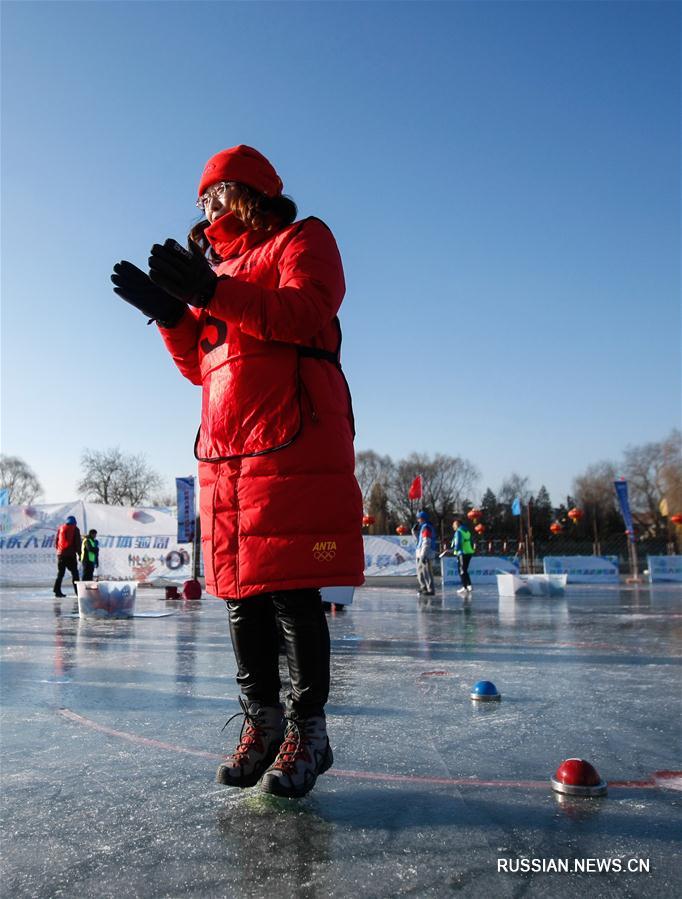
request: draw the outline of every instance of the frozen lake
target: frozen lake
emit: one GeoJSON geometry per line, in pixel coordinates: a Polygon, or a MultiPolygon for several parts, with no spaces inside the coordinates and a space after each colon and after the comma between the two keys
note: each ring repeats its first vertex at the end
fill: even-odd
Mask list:
{"type": "Polygon", "coordinates": [[[221,735],[222,723],[238,709],[224,604],[210,597],[194,603],[166,602],[160,590],[138,590],[138,611],[174,611],[169,617],[104,622],[74,618],[72,598],[56,602],[48,589],[8,588],[2,592],[2,679],[3,895],[9,897],[346,897],[537,896],[662,897],[682,894],[682,751],[680,687],[682,670],[682,587],[569,587],[564,597],[498,598],[496,587],[479,587],[467,605],[451,590],[424,603],[408,588],[367,587],[357,591],[353,605],[328,617],[332,641],[332,694],[326,711],[336,764],[305,800],[287,800],[221,787],[212,780],[221,754],[237,742],[238,721],[221,735]],[[610,785],[606,799],[566,799],[553,794],[548,781],[563,759],[576,756],[590,760],[610,785]],[[492,679],[503,696],[500,703],[472,704],[468,694],[479,679],[492,679]],[[552,867],[560,862],[586,872],[514,871],[514,866],[552,867]]]}

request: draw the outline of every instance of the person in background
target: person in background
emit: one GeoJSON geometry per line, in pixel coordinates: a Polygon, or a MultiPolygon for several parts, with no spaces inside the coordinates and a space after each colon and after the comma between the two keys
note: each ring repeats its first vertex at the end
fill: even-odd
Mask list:
{"type": "Polygon", "coordinates": [[[455,556],[457,557],[461,584],[462,585],[457,592],[461,594],[470,594],[473,590],[468,572],[469,565],[472,557],[475,551],[473,545],[472,536],[470,531],[466,524],[460,519],[456,517],[452,524],[454,532],[451,547],[455,556]]]}
{"type": "Polygon", "coordinates": [[[96,538],[97,530],[91,529],[83,539],[82,544],[81,556],[82,568],[82,580],[87,581],[94,579],[94,569],[98,567],[99,563],[99,544],[96,538]]]}
{"type": "Polygon", "coordinates": [[[72,578],[74,590],[77,596],[76,583],[79,579],[78,562],[82,542],[80,533],[74,516],[68,516],[65,522],[57,529],[56,545],[58,569],[57,577],[53,588],[56,598],[64,598],[61,588],[64,575],[68,568],[72,578]]]}
{"type": "Polygon", "coordinates": [[[272,164],[254,148],[241,145],[221,151],[209,159],[199,179],[197,205],[203,214],[188,236],[188,250],[171,239],[152,246],[148,274],[125,260],[116,264],[112,278],[117,294],[158,323],[161,336],[182,375],[203,389],[202,420],[194,451],[199,463],[201,526],[207,590],[225,601],[237,667],[243,722],[239,743],[217,769],[217,782],[232,787],[259,786],[265,792],[287,797],[303,797],[333,762],[324,709],[330,689],[330,638],[319,587],[363,584],[362,497],[354,475],[353,420],[350,396],[340,362],[341,332],[337,314],[345,292],[343,268],[334,236],[325,223],[312,216],[296,222],[297,205],[283,194],[283,183],[272,164]],[[282,709],[278,653],[281,632],[285,645],[291,688],[282,709]]]}
{"type": "Polygon", "coordinates": [[[418,594],[431,596],[435,595],[432,561],[435,553],[434,548],[436,544],[435,530],[426,512],[422,510],[417,513],[418,526],[416,556],[417,577],[419,587],[418,594]]]}

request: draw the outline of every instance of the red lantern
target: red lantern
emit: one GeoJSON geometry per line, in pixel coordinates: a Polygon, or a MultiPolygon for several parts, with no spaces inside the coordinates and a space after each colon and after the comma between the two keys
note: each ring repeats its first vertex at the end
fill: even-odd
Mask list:
{"type": "Polygon", "coordinates": [[[410,533],[408,527],[402,524],[396,528],[396,533],[401,536],[402,536],[406,535],[410,533]]]}
{"type": "Polygon", "coordinates": [[[470,520],[475,522],[482,518],[483,513],[480,509],[474,508],[467,513],[467,516],[470,520]]]}
{"type": "Polygon", "coordinates": [[[475,526],[474,530],[480,535],[484,533],[486,529],[484,524],[480,523],[475,526]]]}
{"type": "Polygon", "coordinates": [[[670,515],[670,520],[673,524],[678,525],[682,525],[682,514],[675,514],[671,516],[670,515]]]}
{"type": "Polygon", "coordinates": [[[576,524],[583,518],[584,514],[582,510],[576,507],[569,510],[567,514],[570,519],[576,524]]]}
{"type": "Polygon", "coordinates": [[[557,535],[562,532],[563,528],[559,522],[555,521],[550,525],[550,529],[551,533],[557,535]]]}
{"type": "Polygon", "coordinates": [[[362,526],[367,527],[373,525],[375,522],[375,517],[370,515],[364,515],[362,521],[362,526]]]}

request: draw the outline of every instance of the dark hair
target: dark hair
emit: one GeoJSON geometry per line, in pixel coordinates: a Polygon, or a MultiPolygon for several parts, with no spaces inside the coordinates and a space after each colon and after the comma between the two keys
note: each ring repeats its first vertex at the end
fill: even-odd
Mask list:
{"type": "MultiPolygon", "coordinates": [[[[297,213],[296,203],[290,197],[283,195],[269,197],[244,184],[239,183],[229,196],[229,209],[249,228],[253,230],[275,231],[287,226],[295,220],[297,213]]],[[[192,227],[187,238],[196,243],[213,264],[220,262],[221,258],[213,249],[204,233],[209,224],[206,219],[202,219],[192,227]]]]}

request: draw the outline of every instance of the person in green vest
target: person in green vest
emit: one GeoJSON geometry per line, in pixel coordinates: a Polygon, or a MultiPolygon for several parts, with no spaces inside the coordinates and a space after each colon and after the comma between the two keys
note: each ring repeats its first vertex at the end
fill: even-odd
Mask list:
{"type": "Polygon", "coordinates": [[[82,579],[85,581],[93,580],[94,576],[94,570],[99,564],[99,544],[96,538],[97,532],[95,529],[91,529],[83,539],[81,552],[82,572],[82,579]]]}
{"type": "Polygon", "coordinates": [[[471,594],[473,590],[468,572],[469,565],[472,557],[475,551],[471,533],[466,524],[461,519],[455,518],[452,523],[454,534],[451,543],[452,550],[458,561],[459,573],[462,586],[457,592],[461,594],[471,594]]]}

